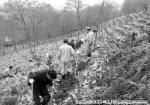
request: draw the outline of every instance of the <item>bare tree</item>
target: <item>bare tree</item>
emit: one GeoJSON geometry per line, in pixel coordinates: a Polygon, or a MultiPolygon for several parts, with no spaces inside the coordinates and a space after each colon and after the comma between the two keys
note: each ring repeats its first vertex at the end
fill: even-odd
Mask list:
{"type": "Polygon", "coordinates": [[[124,4],[123,5],[122,10],[124,14],[127,14],[140,11],[143,10],[147,11],[149,6],[149,0],[125,0],[124,4]]]}
{"type": "Polygon", "coordinates": [[[81,21],[81,14],[80,13],[82,8],[83,10],[84,5],[82,1],[83,0],[67,0],[66,7],[66,9],[74,10],[75,11],[77,15],[78,25],[78,40],[79,38],[79,34],[80,34],[79,30],[81,29],[81,23],[80,25],[81,21]]]}
{"type": "Polygon", "coordinates": [[[103,0],[103,1],[100,7],[99,17],[99,21],[101,21],[98,23],[102,23],[104,19],[104,14],[105,16],[104,12],[105,13],[104,7],[105,3],[105,0],[103,0]]]}
{"type": "Polygon", "coordinates": [[[31,2],[29,8],[28,9],[30,22],[31,24],[32,35],[36,43],[37,41],[38,43],[38,37],[37,30],[38,24],[39,26],[41,22],[42,23],[45,19],[46,16],[42,14],[45,14],[42,12],[45,12],[39,3],[35,2],[31,2]]]}
{"type": "Polygon", "coordinates": [[[7,13],[11,14],[14,18],[16,21],[17,19],[17,22],[21,24],[23,28],[25,34],[28,41],[28,43],[30,50],[32,56],[35,57],[35,54],[31,46],[30,41],[29,43],[30,38],[27,25],[26,20],[25,20],[27,15],[27,11],[26,11],[28,8],[30,4],[27,0],[22,1],[20,0],[10,0],[6,3],[5,4],[5,9],[7,9],[7,13]]]}
{"type": "Polygon", "coordinates": [[[62,33],[63,32],[65,34],[71,33],[71,35],[74,28],[74,22],[75,24],[74,19],[74,14],[73,13],[69,11],[63,10],[61,14],[61,18],[60,16],[61,20],[62,33]]]}
{"type": "Polygon", "coordinates": [[[145,11],[147,11],[149,6],[149,0],[145,0],[145,11]]]}
{"type": "MultiPolygon", "coordinates": [[[[86,7],[85,4],[83,4],[81,0],[68,0],[67,4],[66,5],[65,11],[57,11],[50,6],[52,5],[44,4],[40,4],[32,1],[32,2],[28,0],[9,0],[9,2],[5,4],[4,8],[3,8],[8,14],[12,14],[9,17],[10,21],[14,21],[16,23],[13,25],[8,25],[8,30],[11,31],[11,26],[16,26],[16,29],[13,30],[14,33],[17,41],[18,36],[20,36],[24,38],[21,40],[25,40],[25,36],[27,41],[33,39],[40,40],[48,38],[55,38],[58,36],[62,35],[71,34],[73,30],[74,32],[75,30],[74,34],[77,34],[79,40],[80,29],[83,27],[88,26],[86,25],[92,26],[100,23],[100,19],[104,21],[106,21],[112,17],[115,17],[115,15],[118,11],[114,9],[116,7],[115,6],[106,2],[105,1],[105,5],[101,5],[100,7],[103,7],[105,13],[101,12],[99,7],[98,5],[90,6],[86,7]],[[20,35],[24,33],[26,35],[20,35]],[[106,19],[106,15],[108,15],[107,17],[106,19]],[[99,13],[100,15],[100,17],[99,18],[99,13]],[[100,18],[101,17],[104,17],[102,18],[104,19],[100,18]]],[[[35,50],[33,48],[30,44],[32,43],[29,43],[30,48],[31,48],[31,52],[35,50]]],[[[2,23],[5,24],[9,24],[6,22],[2,23]]],[[[6,34],[10,34],[12,33],[8,33],[6,34]]]]}

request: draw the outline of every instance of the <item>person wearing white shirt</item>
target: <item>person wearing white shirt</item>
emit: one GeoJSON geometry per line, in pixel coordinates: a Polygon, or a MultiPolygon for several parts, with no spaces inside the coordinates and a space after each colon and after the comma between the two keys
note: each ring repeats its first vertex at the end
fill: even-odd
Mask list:
{"type": "Polygon", "coordinates": [[[87,41],[87,56],[90,57],[91,57],[92,48],[95,42],[95,36],[93,32],[92,32],[90,27],[88,27],[86,28],[87,32],[87,37],[86,35],[87,39],[86,37],[87,41]]]}
{"type": "Polygon", "coordinates": [[[75,51],[72,47],[67,44],[68,42],[67,38],[66,40],[65,38],[63,42],[65,43],[59,47],[58,57],[59,63],[60,61],[61,70],[61,74],[64,75],[69,72],[71,73],[72,71],[72,66],[71,59],[73,54],[74,56],[75,52],[75,51]]]}

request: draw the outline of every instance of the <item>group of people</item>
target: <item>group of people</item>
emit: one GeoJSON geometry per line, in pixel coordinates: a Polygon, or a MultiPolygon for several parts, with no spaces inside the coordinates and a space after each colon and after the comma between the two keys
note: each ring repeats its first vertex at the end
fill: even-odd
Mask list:
{"type": "MultiPolygon", "coordinates": [[[[81,39],[79,40],[75,43],[76,42],[72,39],[69,43],[68,39],[64,39],[62,45],[60,45],[58,53],[58,57],[57,58],[59,62],[61,70],[61,72],[60,74],[64,80],[67,78],[64,78],[73,72],[72,67],[72,63],[71,63],[73,55],[77,55],[77,49],[79,49],[80,48],[82,44],[86,43],[86,55],[87,57],[91,57],[92,52],[94,49],[96,45],[96,41],[97,31],[98,30],[94,29],[93,30],[89,27],[87,27],[86,30],[86,34],[85,39],[81,39]]],[[[50,68],[48,69],[32,73],[29,74],[28,79],[28,85],[32,87],[33,97],[33,105],[48,105],[48,101],[49,102],[51,97],[48,91],[47,86],[48,85],[53,86],[53,81],[57,78],[58,74],[54,69],[55,68],[50,68]],[[41,96],[43,100],[41,103],[40,99],[40,95],[41,96]]],[[[136,37],[136,33],[133,33],[130,37],[131,40],[134,41],[136,40],[135,35],[136,37]]],[[[49,56],[47,57],[51,58],[53,57],[49,56]]],[[[48,64],[51,64],[52,61],[48,61],[51,62],[48,64]]],[[[11,74],[7,74],[10,76],[11,76],[11,74]]],[[[12,69],[12,67],[8,68],[11,69],[12,69]]]]}
{"type": "MultiPolygon", "coordinates": [[[[75,50],[79,49],[84,42],[84,41],[85,40],[81,39],[77,41],[77,39],[75,43],[74,39],[72,39],[69,43],[69,40],[67,44],[69,45],[75,50]]],[[[67,40],[66,38],[65,40],[67,40]]]]}
{"type": "MultiPolygon", "coordinates": [[[[70,74],[72,71],[72,67],[71,60],[72,56],[78,54],[76,53],[77,49],[79,49],[84,42],[84,40],[82,39],[76,42],[76,43],[75,45],[74,40],[71,40],[71,42],[68,42],[68,39],[64,39],[64,44],[59,47],[58,59],[60,63],[61,67],[61,71],[62,75],[64,75],[69,72],[70,74]]],[[[90,27],[87,27],[86,30],[87,30],[87,34],[85,40],[86,43],[87,41],[87,57],[91,57],[92,50],[94,49],[96,37],[96,32],[98,31],[94,30],[92,31],[90,27]]]]}
{"type": "MultiPolygon", "coordinates": [[[[58,74],[53,68],[49,68],[49,69],[41,71],[36,72],[34,73],[30,73],[30,75],[28,77],[28,86],[29,84],[32,88],[33,93],[33,97],[34,105],[48,105],[48,101],[49,102],[51,97],[48,92],[48,89],[45,87],[48,85],[52,86],[53,84],[53,80],[55,80],[57,78],[58,74]],[[41,103],[39,97],[40,95],[43,99],[43,101],[41,103]]],[[[80,40],[75,43],[73,39],[69,43],[68,39],[64,39],[63,42],[63,44],[59,47],[58,56],[57,58],[59,62],[61,70],[61,73],[59,73],[64,80],[66,79],[65,77],[69,75],[69,74],[73,72],[72,70],[72,66],[71,59],[72,61],[72,56],[77,54],[76,52],[81,46],[84,42],[83,39],[80,40]]],[[[92,52],[92,49],[95,45],[95,40],[96,30],[94,30],[92,31],[90,27],[87,27],[86,30],[87,30],[87,34],[85,40],[86,38],[85,42],[87,42],[87,57],[90,57],[92,52]]]]}
{"type": "MultiPolygon", "coordinates": [[[[87,42],[87,57],[90,57],[92,52],[92,50],[95,45],[96,30],[93,30],[89,27],[86,28],[87,32],[87,35],[85,36],[85,40],[81,39],[76,42],[72,39],[69,43],[68,39],[64,39],[63,42],[63,44],[59,47],[58,56],[57,58],[59,62],[61,70],[61,73],[55,72],[57,71],[53,70],[55,69],[50,67],[50,68],[43,70],[29,73],[28,78],[28,84],[31,88],[32,89],[33,101],[33,105],[48,105],[48,101],[49,102],[51,97],[48,91],[47,86],[47,85],[52,86],[53,86],[53,82],[58,76],[59,75],[65,80],[66,75],[68,76],[69,74],[73,72],[72,69],[72,65],[71,60],[72,62],[72,57],[73,55],[77,55],[77,49],[79,49],[83,43],[87,42]],[[43,100],[41,103],[40,98],[41,96],[43,100]]],[[[13,66],[10,66],[4,71],[5,72],[0,74],[0,80],[7,77],[14,77],[14,75],[12,72],[13,66]]],[[[53,62],[50,60],[49,59],[48,64],[50,64],[53,62]]],[[[52,58],[52,56],[48,56],[48,58],[52,58]]]]}

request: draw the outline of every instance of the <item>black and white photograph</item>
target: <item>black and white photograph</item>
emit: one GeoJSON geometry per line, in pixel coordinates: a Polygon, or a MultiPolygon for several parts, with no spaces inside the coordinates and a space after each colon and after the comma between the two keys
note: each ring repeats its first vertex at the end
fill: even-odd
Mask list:
{"type": "Polygon", "coordinates": [[[150,0],[0,0],[0,105],[150,105],[150,0]]]}

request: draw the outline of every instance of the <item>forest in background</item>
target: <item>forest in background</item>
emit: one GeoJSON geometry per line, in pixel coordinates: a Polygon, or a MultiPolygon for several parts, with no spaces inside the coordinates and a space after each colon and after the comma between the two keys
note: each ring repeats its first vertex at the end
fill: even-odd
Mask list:
{"type": "Polygon", "coordinates": [[[32,40],[52,38],[53,37],[67,34],[71,34],[74,30],[75,31],[79,29],[82,29],[87,26],[91,26],[95,25],[104,21],[108,21],[108,20],[116,17],[119,15],[119,11],[117,7],[117,4],[113,3],[106,2],[102,4],[98,4],[94,6],[88,6],[84,4],[83,4],[81,0],[68,0],[65,7],[64,6],[64,10],[60,11],[55,10],[50,4],[41,4],[36,1],[22,0],[10,0],[4,4],[0,11],[0,25],[1,42],[3,42],[6,36],[12,38],[12,40],[19,41],[21,40],[32,39],[32,40]],[[103,11],[105,11],[105,16],[103,12],[103,11]]]}
{"type": "Polygon", "coordinates": [[[56,36],[60,36],[68,34],[71,36],[73,36],[72,32],[83,29],[87,26],[92,26],[97,25],[120,16],[145,9],[145,11],[148,7],[148,0],[125,0],[121,9],[119,9],[119,7],[116,3],[112,2],[108,2],[110,1],[108,0],[99,1],[101,2],[98,4],[93,6],[89,6],[83,3],[82,0],[68,0],[66,4],[66,5],[62,11],[58,11],[56,10],[49,4],[38,3],[37,1],[23,0],[8,0],[8,1],[4,3],[3,7],[0,8],[0,41],[1,45],[6,41],[6,37],[10,38],[13,42],[16,42],[32,40],[36,40],[51,38],[55,38],[56,36]]]}

